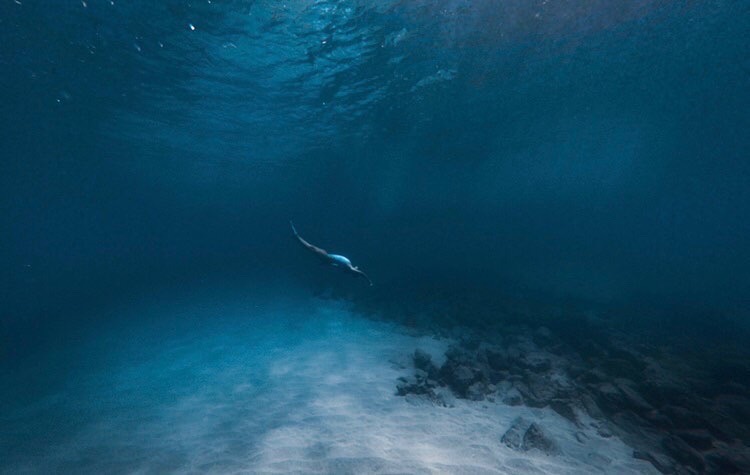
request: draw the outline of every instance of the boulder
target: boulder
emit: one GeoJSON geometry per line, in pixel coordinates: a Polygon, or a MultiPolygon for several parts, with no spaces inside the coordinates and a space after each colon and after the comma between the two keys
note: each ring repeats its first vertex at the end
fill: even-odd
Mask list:
{"type": "Polygon", "coordinates": [[[548,358],[542,357],[536,357],[536,355],[532,355],[535,357],[528,357],[522,361],[522,365],[529,370],[538,373],[545,373],[551,370],[552,366],[551,362],[548,358]]]}
{"type": "Polygon", "coordinates": [[[426,381],[419,381],[414,377],[399,377],[397,385],[397,390],[396,394],[400,396],[404,396],[408,394],[413,394],[422,395],[431,393],[431,387],[424,382],[426,381]]]}
{"type": "Polygon", "coordinates": [[[655,427],[661,429],[669,429],[673,427],[673,425],[670,419],[659,411],[655,409],[642,413],[642,417],[655,427]]]}
{"type": "Polygon", "coordinates": [[[486,350],[484,353],[487,363],[490,369],[498,372],[507,370],[509,366],[508,361],[507,355],[499,351],[490,350],[486,350]]]}
{"type": "Polygon", "coordinates": [[[528,373],[526,377],[525,381],[529,390],[528,394],[524,393],[519,386],[519,390],[523,393],[525,400],[530,407],[537,407],[539,408],[547,406],[552,399],[556,397],[557,393],[557,385],[552,381],[546,377],[531,373],[528,373]]]}
{"type": "Polygon", "coordinates": [[[603,371],[612,376],[640,380],[644,378],[643,370],[645,369],[645,365],[639,364],[635,364],[633,360],[621,358],[607,358],[601,363],[603,371]]]}
{"type": "Polygon", "coordinates": [[[494,384],[507,380],[510,374],[506,371],[490,371],[488,374],[488,378],[491,383],[494,384]]]}
{"type": "Polygon", "coordinates": [[[625,398],[621,391],[613,384],[609,382],[605,382],[598,385],[595,390],[595,394],[597,399],[598,405],[608,413],[614,413],[620,411],[625,405],[625,398]]]}
{"type": "Polygon", "coordinates": [[[695,449],[701,451],[710,450],[713,446],[713,438],[709,432],[705,430],[692,430],[690,431],[682,431],[677,433],[677,436],[695,449]]]}
{"type": "Polygon", "coordinates": [[[501,441],[508,447],[515,450],[524,451],[537,450],[547,455],[556,455],[560,453],[559,447],[543,430],[537,423],[530,423],[522,417],[518,417],[512,422],[511,426],[502,437],[501,441]]]}
{"type": "Polygon", "coordinates": [[[568,401],[560,399],[553,399],[549,404],[550,408],[554,410],[557,413],[577,426],[581,425],[579,424],[578,418],[573,408],[568,401]]]}
{"type": "Polygon", "coordinates": [[[518,450],[522,449],[524,435],[526,430],[529,426],[529,424],[523,417],[518,417],[512,422],[510,427],[501,438],[501,442],[511,449],[518,450]]]}
{"type": "Polygon", "coordinates": [[[422,370],[428,373],[434,368],[434,366],[431,359],[431,355],[420,349],[416,349],[413,356],[413,360],[415,368],[422,370]]]}
{"type": "Polygon", "coordinates": [[[662,474],[671,474],[675,472],[673,461],[662,454],[654,452],[640,451],[637,450],[632,453],[634,458],[646,461],[650,463],[662,474]]]}
{"type": "Polygon", "coordinates": [[[644,381],[638,384],[639,393],[654,406],[659,407],[672,404],[683,399],[686,391],[686,389],[680,387],[672,382],[653,379],[644,381]]]}
{"type": "Polygon", "coordinates": [[[486,395],[490,392],[485,384],[481,382],[476,382],[470,385],[466,391],[466,398],[473,401],[479,401],[484,400],[486,395]]]}
{"type": "Polygon", "coordinates": [[[481,340],[474,335],[470,335],[461,339],[460,343],[462,347],[468,349],[466,350],[474,351],[478,350],[481,345],[481,340]]]}
{"type": "Polygon", "coordinates": [[[706,456],[706,460],[712,469],[712,473],[727,474],[745,474],[750,473],[750,459],[731,452],[729,453],[711,453],[706,456]]]}
{"type": "Polygon", "coordinates": [[[662,446],[668,455],[669,455],[679,462],[700,472],[705,470],[705,463],[702,457],[696,451],[680,438],[671,435],[666,437],[662,441],[662,446]]]}
{"type": "Polygon", "coordinates": [[[593,369],[582,372],[579,378],[582,382],[586,383],[595,384],[603,382],[608,379],[608,375],[599,368],[593,368],[593,369]]]}
{"type": "Polygon", "coordinates": [[[418,382],[422,382],[427,381],[429,377],[428,373],[420,369],[416,369],[414,373],[414,377],[418,382]]]}
{"type": "Polygon", "coordinates": [[[441,370],[441,374],[445,382],[455,393],[461,397],[465,397],[468,388],[475,382],[476,376],[474,371],[471,367],[464,365],[451,365],[445,364],[441,370]]]}
{"type": "Polygon", "coordinates": [[[669,418],[676,429],[700,429],[706,427],[707,424],[704,418],[694,412],[683,407],[671,405],[666,405],[661,410],[662,414],[669,418]]]}
{"type": "Polygon", "coordinates": [[[624,404],[630,409],[637,413],[644,413],[653,410],[652,406],[635,390],[633,381],[622,379],[616,379],[615,385],[622,395],[624,404]]]}
{"type": "Polygon", "coordinates": [[[474,360],[473,355],[466,351],[460,348],[455,346],[451,346],[445,353],[446,359],[446,363],[459,364],[471,364],[474,360]]]}
{"type": "Polygon", "coordinates": [[[560,453],[560,450],[556,443],[546,435],[539,425],[532,423],[526,431],[523,437],[522,445],[522,449],[526,451],[534,449],[538,450],[547,455],[556,455],[560,453]]]}
{"type": "Polygon", "coordinates": [[[511,406],[518,406],[523,404],[523,398],[520,392],[516,388],[512,388],[506,392],[502,400],[504,404],[511,406]]]}
{"type": "Polygon", "coordinates": [[[596,402],[592,396],[587,393],[581,393],[578,398],[584,409],[589,416],[594,419],[601,419],[605,417],[603,413],[596,402]]]}

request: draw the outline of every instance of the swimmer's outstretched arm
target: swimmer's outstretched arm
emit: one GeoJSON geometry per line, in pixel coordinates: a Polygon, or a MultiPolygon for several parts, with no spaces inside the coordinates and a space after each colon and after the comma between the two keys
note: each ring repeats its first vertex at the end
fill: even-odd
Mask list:
{"type": "Polygon", "coordinates": [[[317,255],[322,258],[329,260],[328,254],[325,250],[311,244],[305,240],[297,233],[296,229],[291,220],[290,223],[294,235],[297,239],[304,247],[317,255]]]}
{"type": "Polygon", "coordinates": [[[357,268],[351,268],[351,271],[359,275],[360,275],[367,280],[370,286],[373,286],[373,284],[369,277],[368,278],[367,274],[357,268]]]}

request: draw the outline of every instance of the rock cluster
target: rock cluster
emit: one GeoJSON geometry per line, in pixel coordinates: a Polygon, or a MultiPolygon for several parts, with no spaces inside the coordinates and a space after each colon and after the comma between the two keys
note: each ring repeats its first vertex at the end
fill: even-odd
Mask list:
{"type": "Polygon", "coordinates": [[[538,450],[546,455],[558,455],[560,452],[558,445],[547,435],[537,423],[530,423],[523,418],[519,417],[513,421],[510,427],[501,438],[501,442],[511,449],[522,451],[538,450]]]}
{"type": "MultiPolygon", "coordinates": [[[[396,393],[400,395],[414,394],[426,397],[438,404],[446,405],[445,390],[449,389],[454,397],[478,401],[484,400],[538,408],[549,407],[579,428],[584,428],[584,421],[595,428],[599,437],[618,436],[635,449],[632,456],[649,462],[662,473],[750,473],[750,389],[737,380],[720,388],[696,388],[710,379],[706,374],[690,379],[695,369],[671,365],[668,358],[658,358],[631,344],[609,342],[575,347],[557,338],[546,327],[535,331],[516,329],[482,343],[476,338],[466,337],[446,352],[444,363],[438,368],[427,353],[417,349],[413,356],[414,376],[399,381],[396,393]]],[[[538,450],[551,456],[560,452],[557,446],[537,424],[518,419],[501,438],[504,444],[517,450],[538,450]]],[[[587,436],[580,431],[579,442],[584,443],[587,436]]]]}
{"type": "MultiPolygon", "coordinates": [[[[629,346],[615,344],[607,353],[588,359],[583,366],[571,369],[577,374],[574,380],[579,394],[593,400],[616,434],[635,448],[634,457],[648,461],[662,473],[750,473],[750,413],[741,414],[741,410],[732,410],[731,400],[739,407],[750,409],[750,392],[734,387],[734,396],[707,397],[696,392],[694,381],[698,368],[684,368],[669,366],[669,360],[661,361],[629,346]]],[[[696,379],[702,381],[711,380],[706,374],[696,379]]]]}

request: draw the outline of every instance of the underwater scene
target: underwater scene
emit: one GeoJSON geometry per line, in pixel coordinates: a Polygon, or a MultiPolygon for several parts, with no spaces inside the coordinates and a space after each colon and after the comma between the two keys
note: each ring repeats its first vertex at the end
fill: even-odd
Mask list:
{"type": "Polygon", "coordinates": [[[750,1],[722,0],[0,0],[0,474],[750,474],[750,1]]]}

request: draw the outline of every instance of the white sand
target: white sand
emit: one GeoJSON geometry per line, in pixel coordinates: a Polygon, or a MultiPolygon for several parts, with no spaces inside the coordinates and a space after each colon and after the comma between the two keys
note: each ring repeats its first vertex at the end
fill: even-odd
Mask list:
{"type": "Polygon", "coordinates": [[[632,458],[632,450],[615,437],[601,438],[591,427],[583,430],[589,438],[582,444],[573,437],[578,428],[549,409],[531,409],[488,402],[454,401],[454,408],[438,407],[417,397],[401,397],[394,395],[398,376],[412,374],[410,355],[417,346],[431,353],[438,364],[449,342],[409,335],[400,328],[354,316],[341,305],[329,302],[271,308],[244,303],[233,306],[196,305],[152,310],[154,325],[115,329],[90,344],[85,353],[97,362],[68,383],[69,388],[52,398],[48,405],[71,416],[76,422],[68,438],[35,457],[26,458],[5,469],[9,472],[72,473],[545,473],[656,473],[649,464],[632,458]],[[537,421],[560,446],[562,456],[516,452],[504,446],[499,439],[518,415],[537,421]],[[172,326],[159,319],[159,312],[185,312],[191,315],[172,326]]]}

